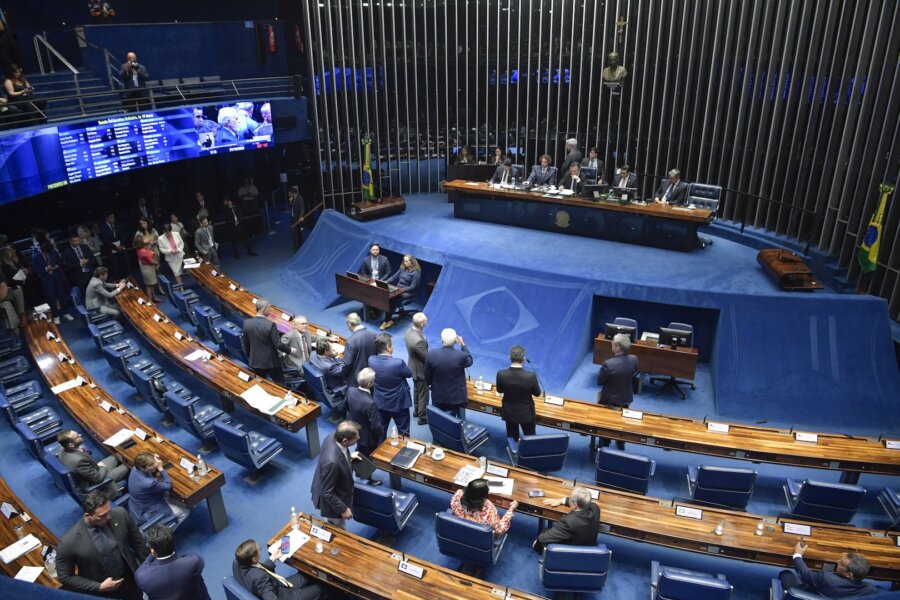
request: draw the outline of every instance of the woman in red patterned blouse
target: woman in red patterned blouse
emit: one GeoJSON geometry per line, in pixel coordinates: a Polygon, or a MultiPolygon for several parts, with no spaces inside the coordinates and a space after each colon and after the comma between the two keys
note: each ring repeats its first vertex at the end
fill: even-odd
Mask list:
{"type": "Polygon", "coordinates": [[[487,499],[489,488],[487,480],[482,478],[471,481],[464,490],[457,490],[451,501],[451,509],[455,516],[481,524],[489,525],[493,529],[494,535],[502,535],[508,531],[515,508],[519,505],[517,501],[513,501],[504,516],[501,518],[492,502],[487,499]]]}

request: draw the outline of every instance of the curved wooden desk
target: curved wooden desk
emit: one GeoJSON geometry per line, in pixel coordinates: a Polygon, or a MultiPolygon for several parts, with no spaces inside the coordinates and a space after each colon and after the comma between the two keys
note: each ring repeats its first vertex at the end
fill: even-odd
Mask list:
{"type": "MultiPolygon", "coordinates": [[[[333,533],[331,542],[323,542],[324,552],[318,555],[315,550],[316,537],[309,540],[287,560],[287,564],[301,572],[346,591],[357,597],[368,599],[426,598],[430,600],[489,599],[536,599],[541,597],[516,590],[494,585],[486,581],[396,551],[391,548],[343,530],[333,528],[323,521],[301,514],[300,531],[308,534],[312,523],[333,533]],[[410,563],[425,569],[422,580],[398,571],[399,561],[404,557],[410,563]],[[333,548],[338,549],[338,554],[330,554],[333,548]],[[404,595],[398,595],[401,589],[404,595]]],[[[291,530],[289,523],[268,541],[270,546],[291,530]]]]}
{"type": "Polygon", "coordinates": [[[72,380],[79,376],[88,383],[56,394],[59,401],[86,432],[99,444],[123,429],[135,430],[139,428],[148,434],[144,441],[132,435],[133,446],[128,448],[103,446],[105,450],[114,451],[127,465],[132,465],[137,454],[144,451],[158,454],[163,461],[174,465],[168,471],[173,483],[172,494],[190,509],[206,499],[214,530],[218,531],[227,525],[228,521],[221,490],[225,482],[224,474],[210,465],[208,473],[196,480],[188,476],[185,470],[177,465],[184,459],[194,462],[196,457],[176,444],[172,443],[125,409],[111,395],[95,384],[90,376],[79,363],[59,360],[58,356],[61,352],[74,361],[74,356],[51,321],[26,318],[24,325],[25,334],[32,357],[50,388],[72,380]],[[114,408],[108,412],[99,405],[105,400],[114,408]],[[47,339],[48,332],[56,336],[56,340],[47,339]]]}
{"type": "MultiPolygon", "coordinates": [[[[776,518],[735,511],[703,507],[701,520],[676,516],[673,501],[577,483],[602,492],[599,500],[601,531],[621,537],[694,552],[790,568],[794,546],[800,536],[784,533],[776,518]],[[763,536],[756,535],[756,527],[762,521],[765,526],[763,536]],[[723,523],[724,535],[716,535],[714,531],[719,523],[723,523]]],[[[789,521],[811,525],[811,534],[805,538],[809,548],[803,557],[811,569],[820,569],[824,564],[838,561],[842,552],[857,552],[863,554],[871,564],[870,576],[877,579],[900,580],[900,550],[895,539],[875,531],[849,526],[814,524],[793,519],[789,521]]],[[[370,455],[373,462],[381,469],[389,473],[393,487],[399,486],[400,477],[452,493],[461,487],[453,481],[459,469],[476,461],[475,457],[447,450],[441,462],[421,455],[412,468],[405,470],[393,466],[389,463],[404,444],[393,447],[387,439],[370,455]]],[[[507,508],[514,499],[520,503],[517,511],[545,519],[558,520],[569,508],[543,506],[543,498],[528,498],[528,490],[543,490],[548,498],[563,498],[571,493],[574,482],[492,461],[496,465],[509,468],[509,477],[515,480],[512,496],[489,495],[493,503],[507,508]]]]}
{"type": "MultiPolygon", "coordinates": [[[[563,407],[547,403],[538,398],[535,402],[537,423],[548,427],[649,446],[721,457],[801,467],[817,468],[844,472],[843,481],[855,481],[861,473],[900,475],[900,450],[889,449],[877,439],[830,433],[818,433],[818,443],[798,442],[790,431],[740,424],[730,424],[728,433],[710,432],[703,420],[645,412],[641,420],[623,417],[621,410],[589,402],[565,398],[563,407]]],[[[493,385],[488,392],[478,392],[472,380],[467,383],[469,409],[498,416],[502,400],[493,385]]]]}
{"type": "MultiPolygon", "coordinates": [[[[21,525],[23,529],[24,535],[32,534],[43,544],[8,564],[0,560],[0,572],[11,578],[15,576],[23,566],[43,567],[42,546],[46,546],[55,549],[59,543],[57,537],[32,514],[11,489],[2,477],[0,477],[0,503],[8,503],[18,514],[9,519],[0,516],[0,548],[5,548],[17,541],[18,537],[13,527],[21,525]],[[26,522],[22,519],[23,513],[28,514],[30,520],[26,522]]],[[[35,583],[54,588],[58,588],[62,585],[56,578],[49,575],[45,568],[35,583]]]]}
{"type": "Polygon", "coordinates": [[[321,407],[298,393],[290,392],[302,401],[293,406],[284,406],[273,415],[269,415],[251,406],[240,394],[255,385],[259,385],[270,395],[281,398],[290,391],[268,380],[257,379],[249,369],[243,369],[236,363],[215,353],[165,317],[164,313],[149,302],[146,296],[135,287],[123,289],[117,299],[123,314],[140,334],[158,351],[179,367],[220,394],[225,409],[231,413],[234,403],[286,430],[296,432],[305,426],[310,458],[319,454],[319,439],[317,419],[321,414],[321,407]],[[188,361],[185,357],[200,348],[217,357],[206,362],[200,360],[188,361]],[[239,378],[239,372],[250,376],[249,382],[239,378]],[[158,315],[161,319],[157,322],[153,315],[158,315]],[[180,340],[176,338],[176,334],[181,336],[180,340]]]}

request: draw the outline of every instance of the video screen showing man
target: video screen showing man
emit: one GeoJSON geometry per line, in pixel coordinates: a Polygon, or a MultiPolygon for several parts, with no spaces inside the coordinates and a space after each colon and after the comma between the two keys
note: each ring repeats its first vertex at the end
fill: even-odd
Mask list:
{"type": "Polygon", "coordinates": [[[215,145],[216,135],[220,126],[215,122],[206,118],[203,108],[197,107],[193,109],[193,122],[197,138],[198,145],[202,148],[210,148],[215,145]]]}

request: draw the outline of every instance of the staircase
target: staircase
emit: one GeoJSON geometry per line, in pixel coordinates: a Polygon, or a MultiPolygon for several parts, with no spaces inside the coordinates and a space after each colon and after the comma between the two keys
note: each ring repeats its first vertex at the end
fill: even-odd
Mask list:
{"type": "Polygon", "coordinates": [[[78,90],[82,95],[99,94],[84,99],[83,110],[78,98],[54,99],[53,98],[77,95],[74,75],[67,71],[42,75],[38,73],[27,75],[28,81],[36,89],[37,99],[47,100],[46,114],[49,121],[59,121],[79,117],[85,115],[114,113],[119,110],[119,94],[109,89],[108,82],[89,71],[79,71],[78,80],[78,90]]]}

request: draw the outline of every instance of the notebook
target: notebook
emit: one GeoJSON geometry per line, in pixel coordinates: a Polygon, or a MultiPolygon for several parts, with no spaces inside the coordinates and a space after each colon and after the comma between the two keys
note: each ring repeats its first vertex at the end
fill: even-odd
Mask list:
{"type": "Polygon", "coordinates": [[[399,451],[391,461],[390,464],[402,469],[407,470],[413,467],[418,457],[422,454],[422,450],[406,447],[399,451]]]}

